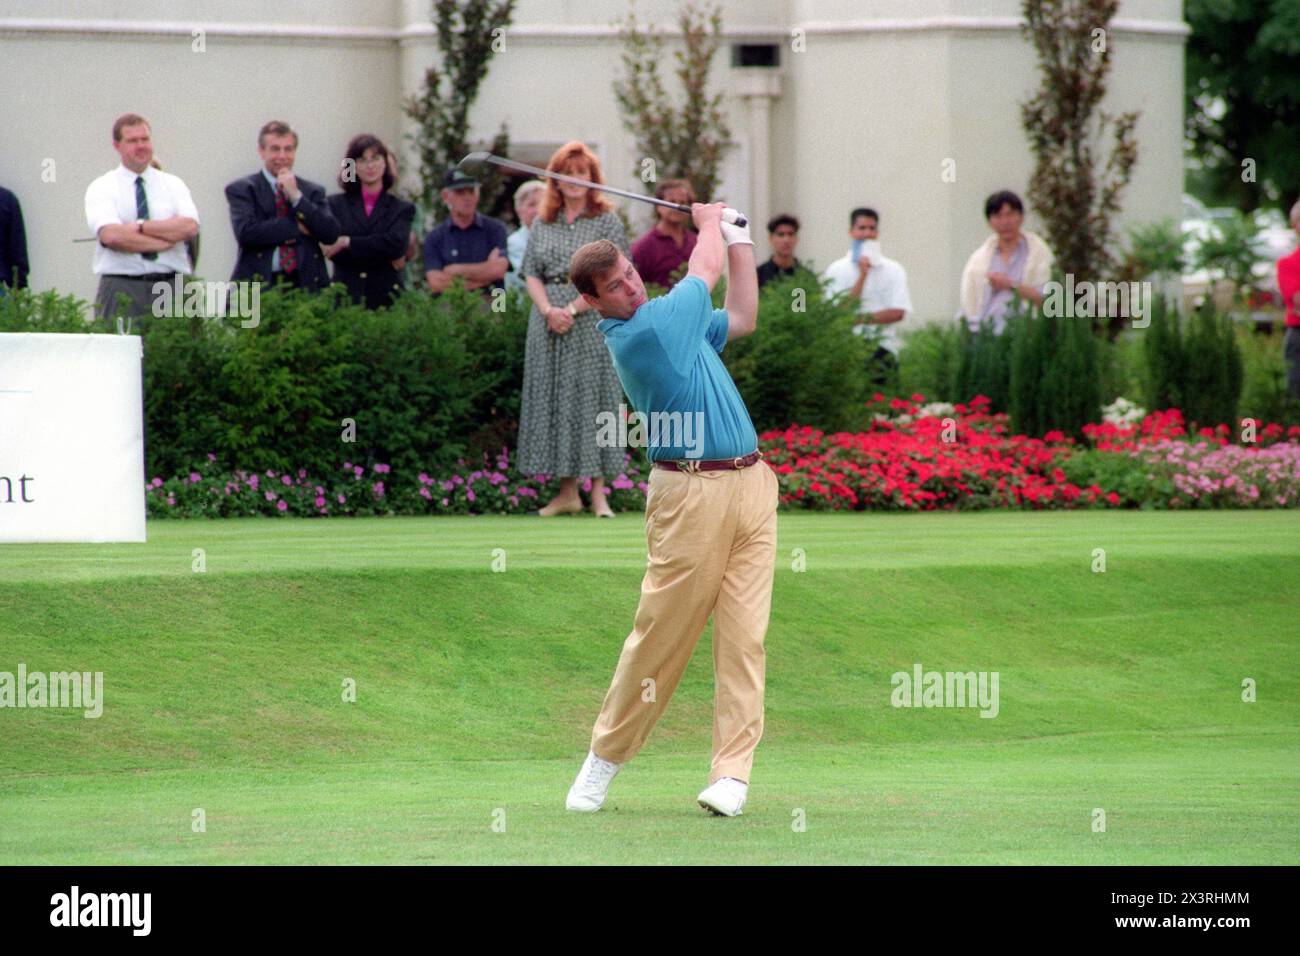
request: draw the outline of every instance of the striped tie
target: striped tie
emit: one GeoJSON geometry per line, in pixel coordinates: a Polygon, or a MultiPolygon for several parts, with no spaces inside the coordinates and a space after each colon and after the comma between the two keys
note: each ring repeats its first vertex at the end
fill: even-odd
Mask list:
{"type": "MultiPolygon", "coordinates": [[[[150,218],[147,198],[145,188],[145,182],[143,176],[137,176],[135,183],[135,190],[137,213],[137,219],[146,220],[150,218]]],[[[152,261],[158,259],[158,253],[150,251],[141,253],[145,260],[152,261]]]]}

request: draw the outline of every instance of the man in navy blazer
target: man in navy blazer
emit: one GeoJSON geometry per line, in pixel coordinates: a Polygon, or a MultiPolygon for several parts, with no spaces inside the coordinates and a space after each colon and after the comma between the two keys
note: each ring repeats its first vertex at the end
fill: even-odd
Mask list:
{"type": "Polygon", "coordinates": [[[232,225],[240,250],[231,281],[250,280],[259,275],[265,281],[281,280],[309,291],[321,290],[331,283],[319,243],[331,244],[338,239],[341,227],[328,208],[324,189],[319,185],[296,177],[292,172],[299,136],[282,121],[270,121],[258,133],[258,152],[264,167],[259,172],[226,185],[225,193],[230,207],[232,225]]]}

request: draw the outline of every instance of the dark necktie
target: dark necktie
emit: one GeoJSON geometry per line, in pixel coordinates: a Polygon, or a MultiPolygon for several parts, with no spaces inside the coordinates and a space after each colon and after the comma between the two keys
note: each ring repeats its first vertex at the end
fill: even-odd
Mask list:
{"type": "MultiPolygon", "coordinates": [[[[279,250],[279,262],[282,270],[286,275],[292,273],[296,268],[296,249],[293,241],[280,245],[279,250]]],[[[278,218],[285,218],[290,216],[290,206],[283,188],[277,185],[276,190],[276,210],[278,218]]]]}
{"type": "MultiPolygon", "coordinates": [[[[137,218],[143,220],[150,219],[148,204],[143,176],[137,176],[135,183],[135,190],[137,213],[137,218]]],[[[155,252],[150,251],[141,253],[144,259],[151,261],[156,260],[159,255],[155,252]]]]}

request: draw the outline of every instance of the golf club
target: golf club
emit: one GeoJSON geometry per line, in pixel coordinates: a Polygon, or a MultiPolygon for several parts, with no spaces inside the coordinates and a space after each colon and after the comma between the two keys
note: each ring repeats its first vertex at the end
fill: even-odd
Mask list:
{"type": "MultiPolygon", "coordinates": [[[[456,166],[467,173],[482,167],[487,162],[501,167],[603,191],[626,198],[661,206],[690,214],[691,206],[671,202],[654,197],[628,191],[555,172],[495,156],[485,151],[478,151],[467,154],[456,166]]],[[[723,221],[742,227],[747,225],[747,218],[737,211],[728,207],[724,212],[723,221]]]]}

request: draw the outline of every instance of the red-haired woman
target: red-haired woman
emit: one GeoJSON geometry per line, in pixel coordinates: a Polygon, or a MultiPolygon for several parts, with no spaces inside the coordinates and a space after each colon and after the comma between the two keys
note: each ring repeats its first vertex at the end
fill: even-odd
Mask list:
{"type": "MultiPolygon", "coordinates": [[[[587,309],[568,279],[570,257],[579,247],[594,240],[609,239],[628,255],[626,231],[602,192],[548,179],[541,211],[532,224],[521,270],[533,303],[527,332],[517,464],[524,473],[560,476],[560,492],[539,513],[543,516],[578,513],[583,507],[578,487],[579,478],[591,477],[591,509],[598,517],[614,516],[606,500],[605,477],[619,474],[624,466],[624,447],[602,447],[596,442],[602,413],[617,417],[624,393],[606,346],[596,326],[601,316],[587,309]]],[[[603,184],[599,160],[585,144],[574,141],[560,148],[551,159],[547,169],[603,184]]]]}

